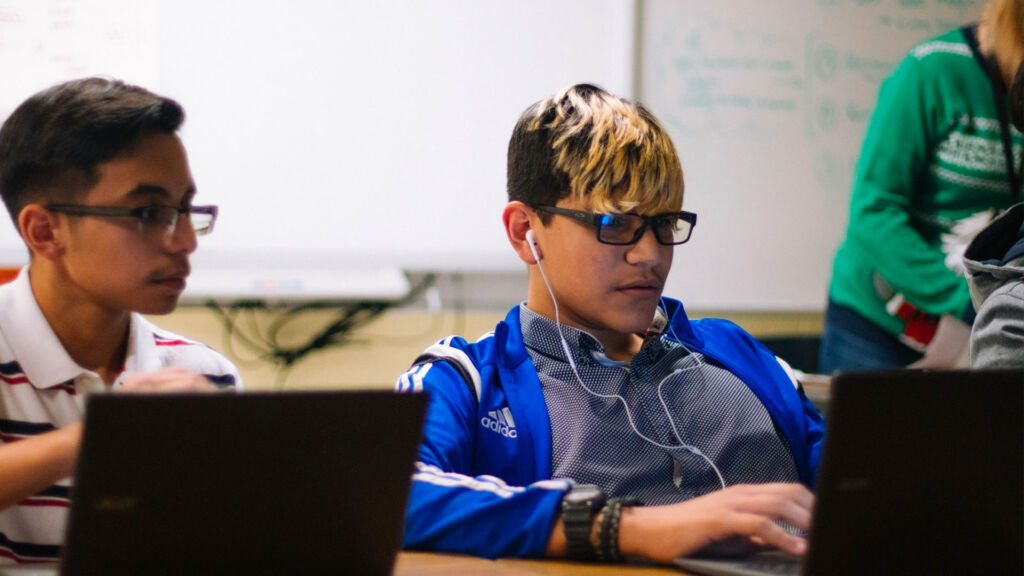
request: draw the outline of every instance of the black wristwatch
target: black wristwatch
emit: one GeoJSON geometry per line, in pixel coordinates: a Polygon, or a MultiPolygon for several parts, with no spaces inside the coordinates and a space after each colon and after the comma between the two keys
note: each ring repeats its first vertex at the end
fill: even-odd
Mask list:
{"type": "Polygon", "coordinates": [[[562,501],[562,516],[566,541],[567,558],[588,561],[595,559],[595,552],[591,542],[591,536],[594,516],[603,508],[605,501],[605,495],[597,485],[584,484],[574,486],[571,491],[564,495],[562,501]]]}

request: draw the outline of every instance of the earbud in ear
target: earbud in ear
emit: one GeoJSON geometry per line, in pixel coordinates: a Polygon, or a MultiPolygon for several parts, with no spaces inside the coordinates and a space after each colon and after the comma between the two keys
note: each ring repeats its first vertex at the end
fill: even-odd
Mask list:
{"type": "Polygon", "coordinates": [[[526,231],[525,237],[528,243],[530,249],[537,262],[541,261],[541,257],[538,252],[537,245],[532,229],[526,231]]]}

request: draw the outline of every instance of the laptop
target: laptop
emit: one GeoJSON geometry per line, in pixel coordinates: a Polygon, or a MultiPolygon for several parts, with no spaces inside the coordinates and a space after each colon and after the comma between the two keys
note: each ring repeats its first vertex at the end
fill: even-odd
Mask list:
{"type": "Polygon", "coordinates": [[[775,574],[831,575],[940,574],[1024,574],[1024,372],[1017,370],[985,371],[905,371],[839,373],[834,377],[823,457],[819,472],[808,555],[802,563],[776,552],[740,559],[681,558],[674,563],[686,572],[716,576],[775,574]]]}
{"type": "MultiPolygon", "coordinates": [[[[75,479],[67,534],[59,573],[65,576],[87,575],[322,574],[352,573],[376,575],[390,574],[401,542],[407,498],[426,408],[427,395],[384,391],[139,395],[122,394],[94,395],[88,398],[84,436],[75,479]]],[[[10,574],[36,574],[40,567],[25,567],[10,574]]]]}

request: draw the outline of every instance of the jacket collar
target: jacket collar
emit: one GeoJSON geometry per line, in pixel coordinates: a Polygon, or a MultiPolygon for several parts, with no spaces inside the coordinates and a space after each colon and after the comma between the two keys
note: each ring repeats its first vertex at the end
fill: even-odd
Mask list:
{"type": "Polygon", "coordinates": [[[689,320],[682,302],[671,298],[662,297],[661,301],[669,318],[669,326],[666,330],[667,335],[683,343],[697,346],[699,349],[704,347],[704,338],[695,332],[689,320]]]}
{"type": "Polygon", "coordinates": [[[497,325],[495,332],[495,341],[497,345],[504,353],[498,355],[499,361],[507,368],[513,369],[529,357],[522,336],[522,330],[520,320],[520,305],[511,308],[507,314],[505,320],[497,325]]]}

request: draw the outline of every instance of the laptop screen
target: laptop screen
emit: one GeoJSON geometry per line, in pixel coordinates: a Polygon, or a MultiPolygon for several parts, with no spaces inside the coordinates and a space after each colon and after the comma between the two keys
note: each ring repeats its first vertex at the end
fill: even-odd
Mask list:
{"type": "Polygon", "coordinates": [[[335,573],[342,571],[371,574],[389,574],[400,543],[407,498],[427,397],[381,391],[152,395],[96,395],[89,398],[82,450],[75,477],[67,540],[62,563],[62,574],[192,574],[335,573]]]}
{"type": "MultiPolygon", "coordinates": [[[[1024,371],[910,371],[893,372],[838,373],[833,380],[822,463],[816,485],[817,494],[808,556],[803,563],[803,575],[926,574],[1024,574],[1024,371]]],[[[712,575],[800,574],[800,563],[771,553],[743,559],[680,558],[675,563],[688,572],[712,575]]]]}
{"type": "Polygon", "coordinates": [[[823,459],[817,486],[817,502],[807,565],[807,574],[845,574],[890,573],[1024,573],[1024,373],[1017,371],[903,371],[891,372],[839,373],[834,379],[823,459]]]}

